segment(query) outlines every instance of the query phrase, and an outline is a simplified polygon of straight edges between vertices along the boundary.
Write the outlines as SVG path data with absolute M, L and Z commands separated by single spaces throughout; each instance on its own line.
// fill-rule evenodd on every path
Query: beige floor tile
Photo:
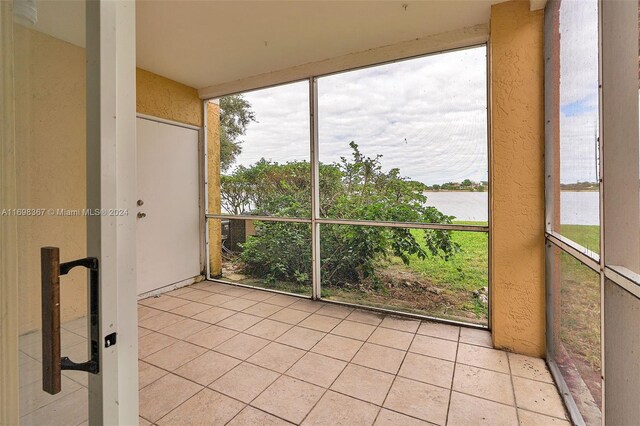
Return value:
M 274 314 L 279 311 L 283 309 L 281 306 L 275 305 L 270 304 L 265 302 L 260 302 L 244 310 L 243 312 L 249 314 L 262 317 L 267 317 Z
M 257 323 L 261 321 L 263 318 L 239 312 L 217 323 L 219 326 L 231 329 L 238 331 L 243 331 Z
M 150 355 L 160 350 L 169 346 L 178 341 L 177 339 L 155 332 L 151 333 L 139 338 L 138 343 L 138 356 L 140 359 L 145 358 Z
M 206 304 L 214 306 L 219 306 L 232 301 L 236 299 L 234 296 L 215 293 L 209 293 L 208 295 L 200 300 L 200 302 Z
M 395 330 L 412 333 L 416 333 L 420 325 L 420 320 L 413 320 L 405 318 L 395 316 L 387 315 L 379 326 Z
M 179 341 L 145 358 L 144 361 L 166 370 L 172 371 L 184 364 L 206 352 L 205 348 L 183 341 Z
M 520 426 L 569 426 L 572 424 L 568 421 L 553 417 L 548 416 L 541 414 L 519 409 L 518 414 L 520 422 Z
M 196 290 L 191 286 L 187 286 L 179 288 L 178 288 L 174 290 L 167 292 L 166 295 L 174 297 L 179 297 L 190 292 Z
M 140 415 L 151 422 L 155 422 L 190 398 L 201 390 L 203 387 L 173 374 L 168 374 L 142 389 L 139 393 L 139 405 Z
M 507 354 L 506 352 L 488 348 L 460 343 L 458 347 L 457 362 L 463 364 L 470 365 L 504 373 L 509 374 L 509 366 Z
M 184 339 L 210 326 L 210 324 L 201 321 L 197 321 L 189 318 L 184 318 L 184 319 L 160 330 L 159 333 L 165 334 L 178 339 Z
M 459 336 L 460 331 L 460 327 L 451 325 L 432 322 L 427 321 L 423 321 L 420 326 L 417 332 L 419 334 L 448 340 L 457 341 Z
M 212 293 L 219 293 L 225 290 L 233 287 L 218 283 L 203 281 L 205 282 L 200 282 L 192 285 L 189 287 L 205 291 Z
M 383 408 L 378 415 L 374 424 L 377 426 L 426 426 L 430 424 L 427 422 L 392 411 Z
M 457 342 L 436 338 L 430 336 L 416 335 L 409 349 L 410 352 L 412 352 L 447 360 L 451 361 L 455 361 L 456 356 Z
M 142 305 L 138 305 L 137 309 L 138 317 L 138 321 L 141 321 L 150 318 L 163 312 L 163 311 L 158 310 L 153 308 Z
M 300 323 L 299 326 L 316 330 L 318 331 L 327 332 L 331 331 L 333 328 L 341 322 L 341 320 L 337 318 L 321 315 L 316 313 L 309 316 Z
M 237 298 L 220 305 L 222 308 L 229 309 L 237 311 L 241 311 L 254 305 L 259 302 L 242 298 Z
M 305 425 L 316 425 L 320 426 L 327 425 L 337 426 L 366 425 L 372 425 L 379 410 L 378 406 L 330 391 L 325 394 L 309 414 L 302 424 Z
M 168 372 L 153 365 L 147 363 L 143 361 L 138 361 L 138 370 L 139 390 L 146 386 L 152 383 L 162 377 L 169 373 Z
M 376 328 L 377 327 L 367 324 L 344 320 L 331 330 L 331 333 L 334 334 L 359 340 L 365 341 L 369 338 Z
M 300 310 L 310 313 L 314 313 L 325 305 L 324 303 L 317 301 L 309 300 L 305 299 L 301 299 L 289 306 L 289 308 Z
M 247 361 L 266 368 L 283 373 L 296 363 L 305 353 L 304 351 L 296 348 L 278 343 L 272 342 L 249 358 Z
M 176 374 L 200 384 L 206 386 L 210 384 L 229 371 L 238 365 L 241 361 L 223 354 L 211 351 L 208 351 L 178 368 L 173 372 Z
M 245 331 L 245 333 L 270 340 L 275 340 L 291 328 L 292 328 L 292 325 L 268 319 L 265 319 L 260 322 L 254 325 Z
M 235 311 L 229 310 L 214 306 L 209 309 L 198 314 L 192 317 L 193 319 L 206 322 L 213 324 L 221 321 L 236 313 Z
M 168 312 L 163 312 L 159 314 L 138 322 L 139 326 L 156 331 L 158 331 L 166 327 L 184 319 L 184 317 Z
M 295 326 L 285 333 L 276 340 L 278 342 L 306 350 L 310 349 L 323 338 L 326 334 L 322 332 L 305 328 Z
M 163 295 L 158 298 L 155 298 L 156 302 L 151 305 L 154 309 L 157 309 L 165 311 L 170 311 L 178 307 L 189 303 L 189 301 L 181 298 L 168 296 L 167 295 Z
M 173 313 L 187 317 L 192 317 L 203 311 L 210 309 L 211 306 L 202 303 L 194 302 L 190 302 L 190 303 L 183 305 L 170 311 Z
M 216 351 L 240 359 L 246 359 L 261 349 L 270 342 L 267 340 L 241 333 L 235 336 L 214 348 Z
M 371 311 L 361 310 L 356 309 L 345 319 L 352 321 L 364 323 L 376 326 L 380 324 L 385 316 L 382 314 Z
M 202 298 L 200 301 L 201 303 L 205 303 L 208 305 L 216 306 L 220 306 L 233 301 L 236 300 L 236 296 L 231 296 L 227 294 L 210 293 L 207 297 Z
M 186 293 L 180 296 L 183 299 L 194 301 L 201 303 L 204 303 L 201 301 L 212 295 L 212 294 L 213 293 L 198 289 L 194 289 L 194 290 L 188 293 Z
M 191 343 L 211 349 L 215 347 L 238 334 L 236 331 L 231 330 L 214 325 L 212 325 L 188 337 L 185 340 Z
M 284 308 L 269 317 L 270 319 L 294 325 L 297 324 L 309 316 L 310 314 L 307 312 L 302 311 L 289 308 Z
M 517 403 L 517 407 L 543 414 L 555 417 L 566 418 L 565 413 L 564 406 L 559 394 L 555 386 L 550 384 L 518 377 L 513 377 L 513 384 Z
M 514 405 L 513 394 L 513 390 L 511 382 L 511 378 L 509 375 L 465 365 L 461 364 L 456 364 L 453 385 L 453 390 L 498 402 L 510 405 Z
M 328 316 L 341 319 L 344 319 L 354 311 L 354 309 L 350 307 L 332 304 L 326 304 L 314 313 L 321 315 Z
M 378 405 L 382 405 L 394 379 L 393 375 L 353 364 L 349 364 L 331 386 L 331 390 L 357 398 Z
M 230 420 L 245 407 L 245 404 L 228 397 L 212 390 L 205 388 L 157 422 L 158 425 L 192 426 L 209 424 L 212 425 L 220 425 L 224 424 Z
M 452 385 L 454 366 L 453 362 L 443 360 L 418 354 L 408 352 L 398 373 L 399 376 L 443 387 L 450 389 Z
M 462 327 L 460 331 L 460 342 L 465 343 L 492 348 L 493 348 L 491 339 L 491 335 L 489 331 L 470 328 L 466 327 Z
M 231 421 L 226 426 L 284 426 L 290 425 L 290 423 L 250 406 L 247 406 Z
M 252 291 L 243 295 L 242 297 L 246 299 L 253 300 L 260 302 L 264 301 L 274 296 L 275 294 L 271 292 L 264 291 L 258 290 L 252 290 Z
M 246 363 L 242 363 L 209 385 L 210 388 L 246 403 L 250 402 L 255 398 L 280 376 L 280 374 L 270 370 L 265 369 L 261 367 Z
M 378 327 L 370 337 L 369 336 L 368 342 L 397 349 L 404 350 L 408 349 L 414 337 L 414 334 L 397 330 L 386 328 Z
M 149 334 L 153 333 L 153 331 L 151 330 L 140 327 L 138 327 L 138 338 L 140 338 Z
M 152 296 L 144 298 L 145 299 L 138 300 L 138 305 L 152 307 L 157 304 L 164 301 L 164 297 L 165 298 L 170 296 L 157 295 L 159 296 Z
M 276 294 L 276 295 L 268 299 L 268 303 L 273 304 L 284 307 L 290 306 L 292 304 L 303 299 L 298 297 L 290 296 L 282 294 Z
M 253 401 L 251 405 L 267 412 L 294 423 L 300 423 L 322 396 L 325 390 L 318 386 L 285 376 L 281 376 Z
M 252 289 L 236 286 L 228 286 L 228 288 L 224 288 L 220 293 L 231 296 L 238 297 L 251 293 L 253 291 Z
M 518 426 L 518 418 L 514 407 L 463 394 L 456 392 L 452 392 L 447 425 L 454 426 L 473 426 L 477 425 L 498 426 Z
M 411 416 L 433 423 L 444 425 L 446 420 L 449 397 L 449 390 L 404 378 L 397 377 L 393 384 L 385 401 L 384 407 Z
M 36 381 L 20 387 L 19 392 L 19 412 L 21 416 L 28 414 L 54 403 L 62 398 L 82 389 L 80 385 L 66 377 L 61 377 L 61 391 L 55 395 L 51 395 L 43 391 L 41 381 Z
M 531 357 L 517 354 L 509 353 L 508 356 L 512 375 L 530 379 L 542 381 L 549 383 L 554 383 L 551 375 L 547 367 L 544 359 Z
M 141 417 L 139 417 L 139 421 L 138 425 L 141 426 L 152 426 L 152 423 Z M 80 425 L 83 426 L 85 425 Z
M 346 362 L 310 352 L 308 352 L 287 371 L 286 375 L 290 376 L 321 386 L 326 388 L 330 386 L 343 370 L 347 364 Z
M 42 380 L 42 363 L 30 357 L 27 356 L 20 362 L 19 367 L 19 385 L 24 386 Z
M 397 373 L 404 358 L 406 352 L 401 350 L 377 345 L 369 343 L 365 343 L 351 361 L 352 363 L 382 371 L 393 374 Z
M 323 355 L 347 361 L 351 360 L 363 344 L 361 341 L 328 334 L 310 350 L 310 351 Z
M 51 426 L 56 426 L 77 425 L 88 420 L 87 390 L 83 388 L 68 393 L 57 399 L 53 403 L 40 408 L 20 418 L 20 425 L 29 425 L 40 426 L 44 425 Z

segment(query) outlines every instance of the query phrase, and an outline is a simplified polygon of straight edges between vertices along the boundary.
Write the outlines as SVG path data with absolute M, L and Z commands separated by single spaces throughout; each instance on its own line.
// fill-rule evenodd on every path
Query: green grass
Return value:
M 414 255 L 410 260 L 409 269 L 419 273 L 436 285 L 458 290 L 471 291 L 479 289 L 488 285 L 488 234 L 480 232 L 453 231 L 451 234 L 452 240 L 460 246 L 460 251 L 447 260 L 437 256 L 428 256 L 424 260 Z M 424 230 L 417 229 L 412 232 L 421 245 L 426 248 L 424 242 Z M 485 224 L 474 222 L 460 222 L 459 224 Z
M 586 248 L 596 253 L 599 253 L 600 233 L 600 227 L 596 225 L 561 225 L 560 230 L 560 234 L 568 238 Z

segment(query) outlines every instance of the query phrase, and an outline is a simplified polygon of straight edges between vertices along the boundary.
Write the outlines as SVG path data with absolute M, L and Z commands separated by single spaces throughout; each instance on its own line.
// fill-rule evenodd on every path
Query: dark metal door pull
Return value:
M 42 247 L 41 253 L 42 315 L 42 344 L 43 366 L 43 390 L 48 393 L 55 394 L 61 391 L 61 370 L 85 371 L 94 374 L 99 373 L 99 264 L 97 258 L 90 257 L 63 263 L 59 263 L 59 247 Z M 74 267 L 83 267 L 89 269 L 90 273 L 89 288 L 90 299 L 89 303 L 90 329 L 90 357 L 89 361 L 78 363 L 74 362 L 67 357 L 61 357 L 60 336 L 60 276 L 65 275 Z

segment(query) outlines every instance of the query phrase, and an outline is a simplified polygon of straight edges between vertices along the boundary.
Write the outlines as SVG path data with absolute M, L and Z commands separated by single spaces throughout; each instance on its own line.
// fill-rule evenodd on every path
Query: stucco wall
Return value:
M 218 104 L 214 102 L 208 102 L 207 107 L 207 159 L 208 181 L 208 213 L 219 214 L 221 211 L 220 188 L 220 109 Z M 209 256 L 210 272 L 213 277 L 220 277 L 222 273 L 221 230 L 221 221 L 213 220 L 209 222 L 209 240 L 210 252 Z
M 18 179 L 18 206 L 26 208 L 81 209 L 85 207 L 86 191 L 85 58 L 84 49 L 36 31 L 17 25 L 15 33 L 16 54 L 15 63 L 16 87 L 16 135 Z M 18 259 L 20 271 L 19 295 L 20 313 L 20 332 L 23 333 L 40 327 L 40 247 L 48 245 L 58 246 L 61 250 L 61 262 L 86 256 L 86 222 L 83 216 L 45 216 L 39 217 L 21 217 L 18 221 Z M 137 73 L 137 109 L 139 113 L 199 126 L 203 123 L 202 103 L 195 89 L 138 68 Z M 87 302 L 86 285 L 86 273 L 80 269 L 75 269 L 61 280 L 61 308 L 62 322 L 85 315 Z M 215 130 L 219 120 L 208 127 Z
M 142 69 L 138 68 L 136 72 L 136 109 L 138 113 L 144 114 L 201 127 L 203 123 L 203 108 L 196 89 L 190 87 Z
M 492 215 L 491 225 L 491 300 L 493 341 L 495 347 L 539 357 L 545 354 L 545 298 L 544 201 L 544 180 L 543 11 L 530 12 L 528 1 L 511 1 L 492 6 L 490 27 L 491 107 L 491 190 L 490 199 Z

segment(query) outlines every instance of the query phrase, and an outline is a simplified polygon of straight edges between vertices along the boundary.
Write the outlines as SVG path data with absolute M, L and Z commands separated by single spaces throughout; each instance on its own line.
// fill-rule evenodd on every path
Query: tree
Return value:
M 372 158 L 362 154 L 355 143 L 351 141 L 352 156 L 331 164 L 320 164 L 320 213 L 322 217 L 396 222 L 451 223 L 453 218 L 442 213 L 427 204 L 424 184 L 402 177 L 398 168 L 385 172 L 382 167 L 380 155 Z M 422 258 L 431 255 L 447 259 L 459 250 L 447 231 L 426 230 L 421 244 L 409 229 L 384 227 L 345 225 L 324 225 L 320 233 L 321 244 L 322 276 L 334 285 L 358 285 L 366 279 L 378 286 L 376 270 L 383 259 L 394 256 L 408 264 L 413 255 Z M 242 200 L 229 207 L 235 209 L 250 205 L 252 214 L 274 216 L 308 217 L 310 213 L 310 168 L 308 162 L 292 162 L 280 164 L 262 159 L 250 167 L 237 169 L 226 186 L 223 180 L 222 199 Z M 311 244 L 311 230 L 308 224 L 295 224 L 284 222 L 265 222 L 255 221 L 256 233 L 242 245 L 241 259 L 245 273 L 270 281 L 307 282 L 311 276 L 310 248 Z M 243 182 L 237 185 L 236 178 Z
M 241 95 L 231 95 L 220 98 L 220 156 L 221 170 L 224 171 L 228 170 L 242 150 L 242 146 L 243 141 L 240 138 L 245 134 L 247 126 L 252 122 L 257 122 L 253 111 L 249 102 Z

